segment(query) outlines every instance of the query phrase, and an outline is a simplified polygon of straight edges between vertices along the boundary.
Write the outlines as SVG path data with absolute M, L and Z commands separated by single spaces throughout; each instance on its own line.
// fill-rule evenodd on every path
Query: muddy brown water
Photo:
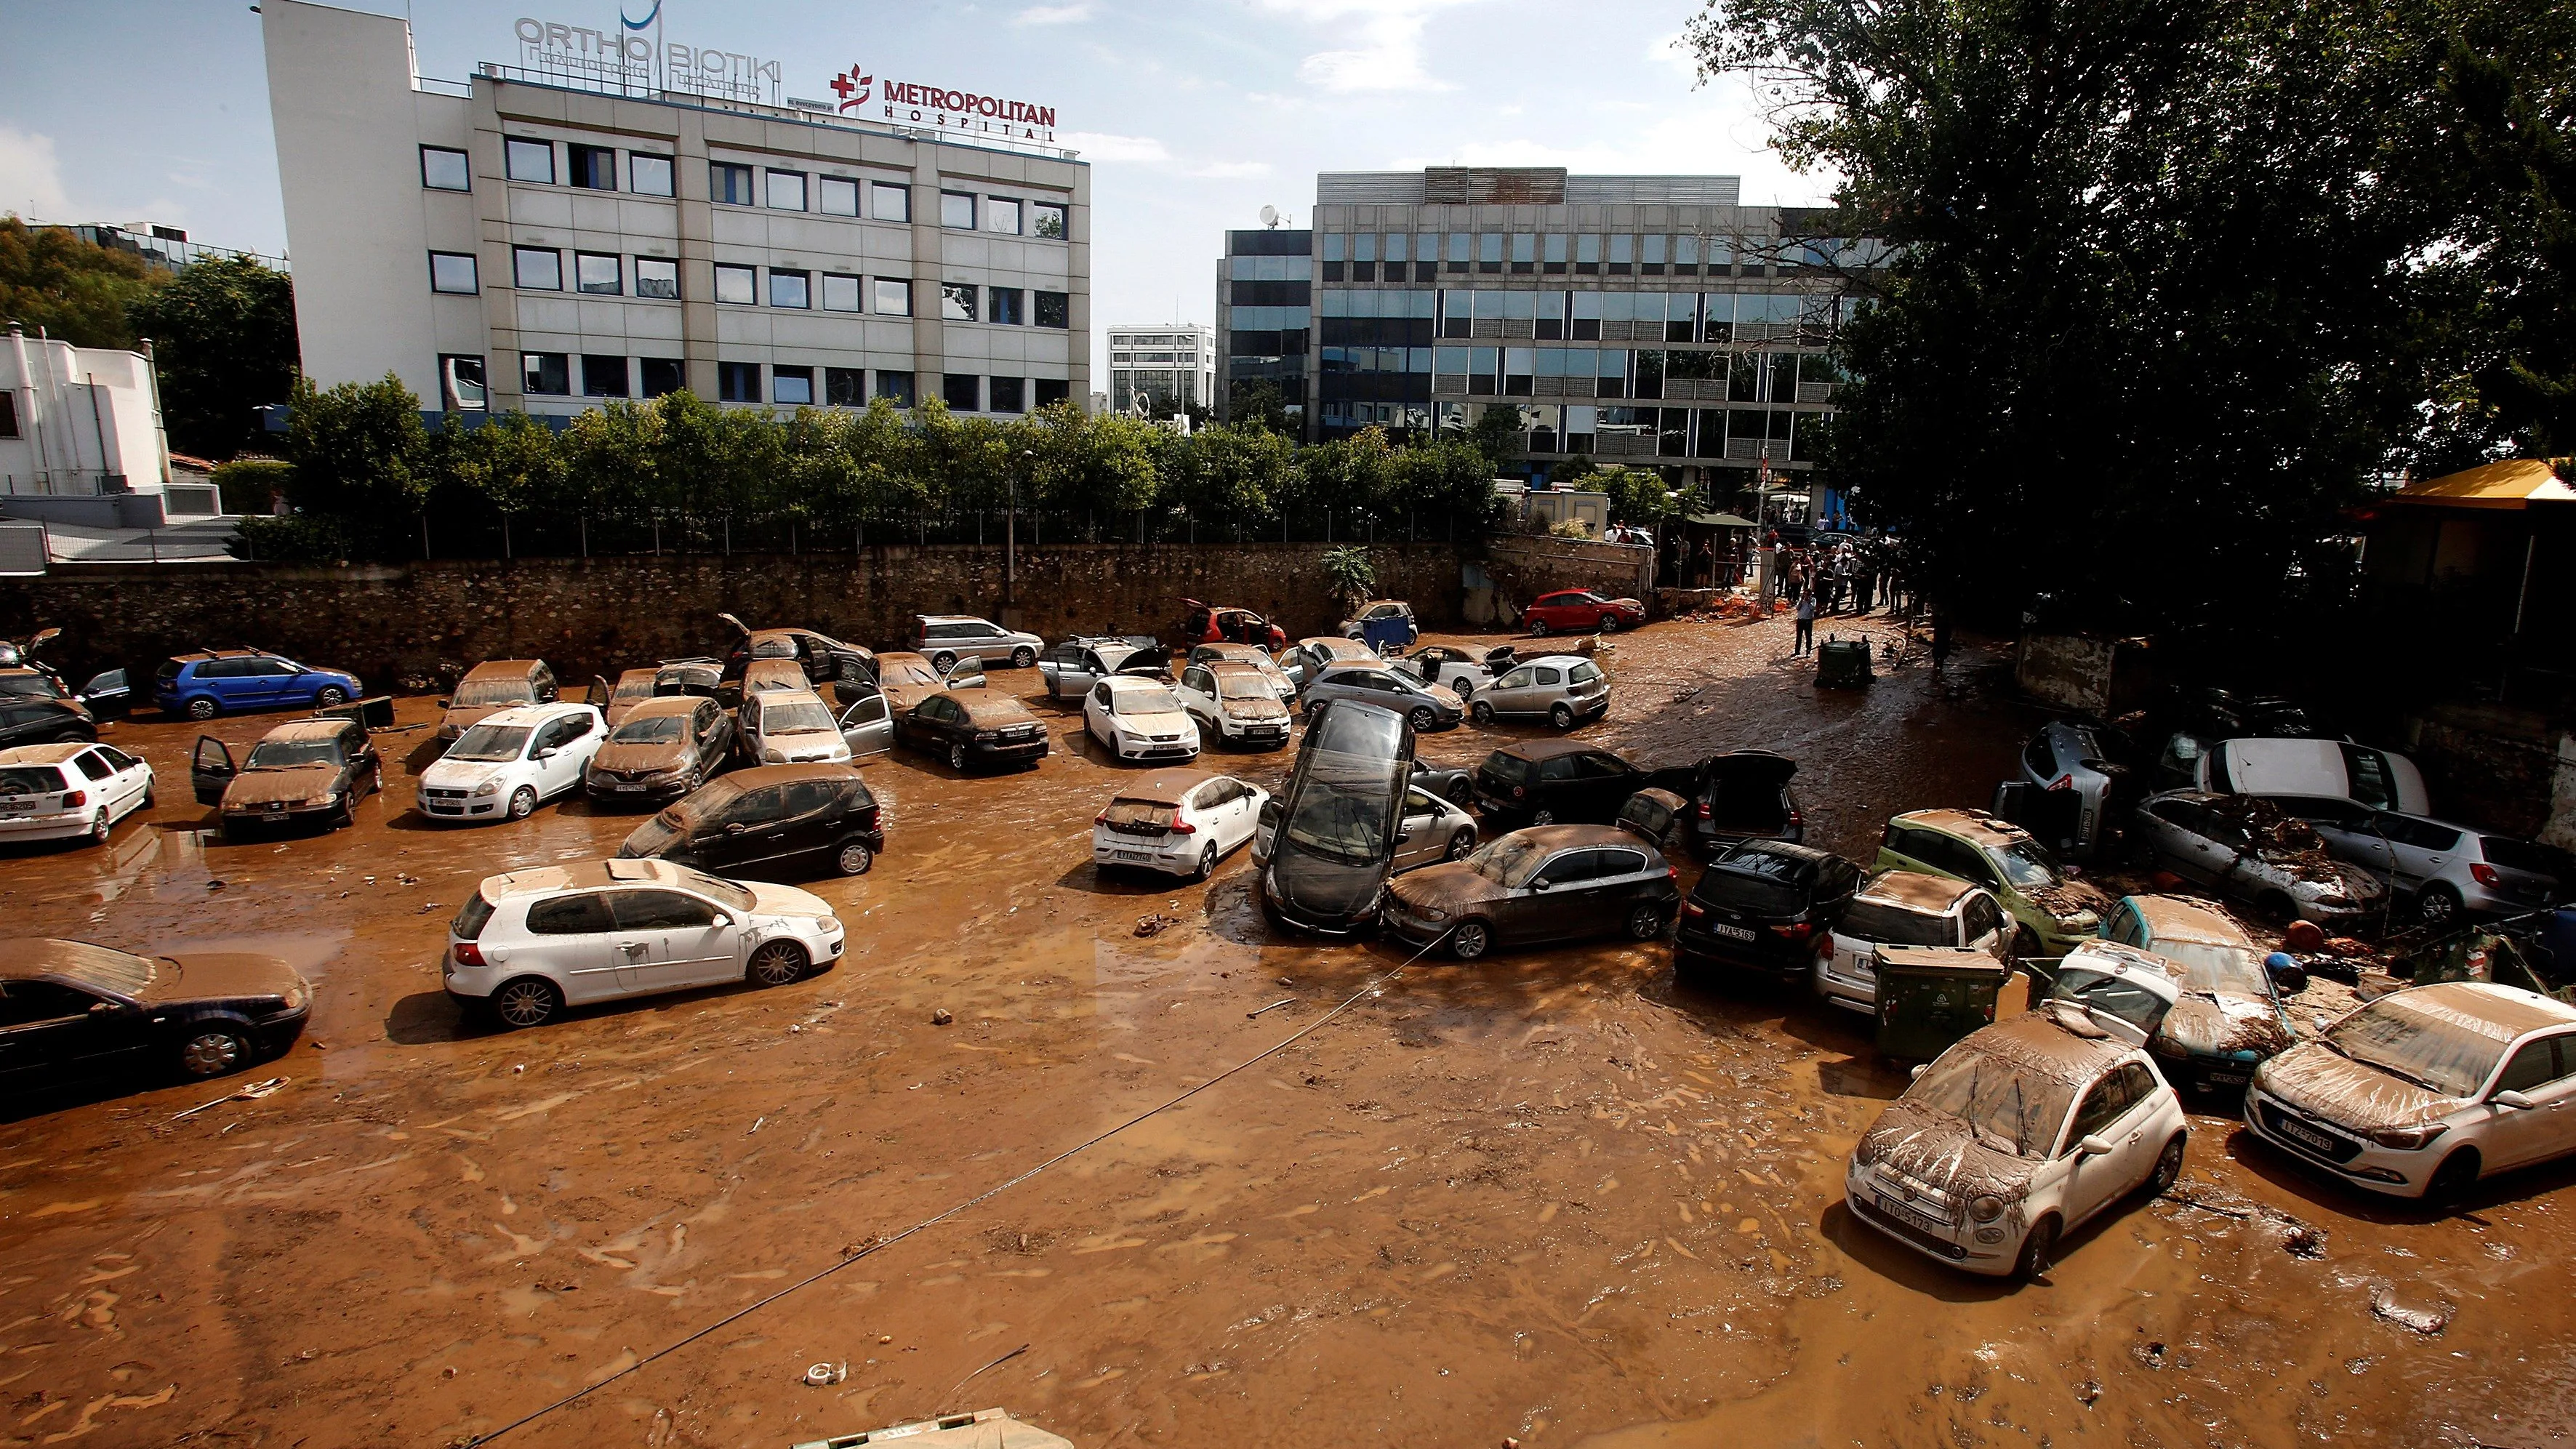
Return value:
M 1677 991 L 1665 950 L 1618 943 L 1411 966 L 1296 1043 L 1038 1176 L 714 1331 L 499 1441 L 506 1445 L 780 1445 L 995 1403 L 1086 1445 L 2098 1443 L 2560 1443 L 2576 1415 L 2567 1172 L 2507 1178 L 2446 1219 L 2341 1194 L 2199 1116 L 2180 1193 L 2078 1232 L 2044 1285 L 1962 1279 L 1851 1223 L 1839 1205 L 1844 1156 L 1903 1076 L 1879 1063 L 1853 1019 L 1797 995 Z M 427 731 L 388 737 L 389 788 L 343 833 L 223 845 L 186 794 L 191 725 L 145 721 L 113 732 L 160 771 L 161 805 L 97 851 L 20 851 L 0 859 L 10 929 L 154 950 L 255 947 L 289 959 L 317 983 L 316 1014 L 277 1095 L 170 1120 L 220 1087 L 14 1101 L 0 1130 L 0 1444 L 438 1446 L 492 1431 L 1247 1061 L 1406 960 L 1391 943 L 1324 945 L 1278 937 L 1254 907 L 1240 852 L 1206 886 L 1101 877 L 1088 862 L 1088 823 L 1122 773 L 1082 749 L 1078 717 L 1040 704 L 1058 748 L 1038 773 L 962 779 L 914 756 L 869 763 L 892 841 L 871 876 L 813 884 L 852 926 L 849 959 L 795 986 L 653 998 L 506 1035 L 464 1024 L 437 987 L 446 920 L 482 875 L 610 851 L 637 818 L 554 804 L 520 825 L 437 830 L 407 810 Z M 1865 856 L 1893 810 L 1984 803 L 2036 715 L 1915 657 L 1864 694 L 1817 694 L 1781 623 L 1668 623 L 1616 640 L 1614 709 L 1586 732 L 1660 764 L 1739 746 L 1790 753 L 1817 841 Z M 1428 738 L 1427 756 L 1470 764 L 1501 734 L 1470 727 Z M 1209 758 L 1269 786 L 1286 753 Z M 272 715 L 215 724 L 238 748 L 278 721 Z M 403 723 L 434 723 L 430 700 L 403 701 Z M 1034 696 L 1033 670 L 994 681 Z

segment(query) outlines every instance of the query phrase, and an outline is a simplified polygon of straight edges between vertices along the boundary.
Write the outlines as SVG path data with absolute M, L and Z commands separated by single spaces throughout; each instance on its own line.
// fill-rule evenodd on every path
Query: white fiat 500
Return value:
M 847 763 L 853 755 L 828 706 L 813 692 L 802 689 L 746 694 L 738 713 L 744 753 L 755 761 L 767 764 L 800 763 Z
M 64 742 L 0 749 L 0 842 L 86 838 L 87 844 L 105 844 L 114 823 L 153 804 L 153 772 L 143 761 L 105 744 Z
M 1117 794 L 1095 819 L 1093 849 L 1096 866 L 1152 870 L 1200 881 L 1212 874 L 1220 858 L 1253 838 L 1267 793 L 1243 780 L 1192 769 L 1165 769 L 1122 783 Z
M 434 819 L 485 822 L 525 819 L 544 801 L 580 788 L 588 765 L 606 737 L 602 712 L 588 704 L 557 703 L 516 707 L 496 712 L 470 727 L 420 776 L 416 799 L 422 815 Z
M 1197 757 L 1202 746 L 1199 729 L 1169 684 L 1139 676 L 1114 676 L 1097 681 L 1086 696 L 1084 711 L 1086 731 L 1121 760 L 1189 761 Z
M 1977 1030 L 1933 1061 L 1863 1135 L 1846 1170 L 1846 1206 L 1856 1219 L 1935 1259 L 1979 1275 L 2044 1275 L 2064 1235 L 2144 1186 L 2151 1197 L 2171 1187 L 2183 1163 L 2188 1124 L 2178 1098 L 2141 1049 L 2098 1028 L 2076 1006 L 2060 1003 Z
M 745 980 L 760 986 L 785 985 L 843 954 L 844 930 L 828 903 L 805 891 L 778 884 L 732 882 L 662 860 L 621 858 L 515 872 L 486 878 L 454 917 L 443 967 L 444 988 L 460 1005 L 487 1013 L 506 1028 L 542 1025 L 572 1005 Z

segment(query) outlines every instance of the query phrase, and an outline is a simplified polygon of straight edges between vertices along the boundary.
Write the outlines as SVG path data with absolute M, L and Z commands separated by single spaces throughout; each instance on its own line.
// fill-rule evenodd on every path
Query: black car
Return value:
M 1734 847 L 1710 862 L 1682 907 L 1675 931 L 1675 973 L 1686 980 L 1717 964 L 1790 981 L 1807 981 L 1820 947 L 1829 948 L 1832 929 L 1864 881 L 1863 867 L 1846 858 L 1802 845 L 1777 841 L 1753 841 Z
M 0 942 L 0 1081 L 14 1092 L 81 1078 L 116 1077 L 144 1083 L 175 1072 L 198 1078 L 221 1076 L 291 1046 L 309 1014 L 311 992 L 303 978 L 280 960 L 255 954 L 215 953 L 146 957 L 67 939 L 24 939 Z
M 191 758 L 191 783 L 198 804 L 217 806 L 219 827 L 229 841 L 257 827 L 316 822 L 331 830 L 352 824 L 355 805 L 364 795 L 382 793 L 382 760 L 365 727 L 354 718 L 318 717 L 291 721 L 268 732 L 237 765 L 228 744 L 211 736 L 199 736 Z
M 10 697 L 0 700 L 0 748 L 28 744 L 60 742 L 94 742 L 97 738 L 96 728 L 87 710 L 75 701 L 57 698 Z
M 821 862 L 840 875 L 866 874 L 885 842 L 878 803 L 854 767 L 838 764 L 759 766 L 718 777 L 636 828 L 619 848 L 619 858 L 657 858 L 715 873 L 734 874 L 751 868 L 770 869 L 783 862 Z
M 974 766 L 1023 765 L 1033 767 L 1050 751 L 1045 726 L 1011 695 L 992 689 L 968 688 L 938 691 L 894 717 L 895 742 L 943 758 L 960 772 Z
M 1254 846 L 1256 896 L 1272 918 L 1290 927 L 1330 935 L 1347 934 L 1375 922 L 1394 861 L 1415 741 L 1405 717 L 1382 706 L 1344 699 L 1329 702 L 1310 717 L 1289 782 L 1263 811 Z
M 1705 859 L 1749 839 L 1768 839 L 1803 842 L 1804 815 L 1789 781 L 1798 768 L 1795 762 L 1768 750 L 1743 750 L 1714 756 L 1700 764 L 1691 825 L 1694 841 Z
M 1652 787 L 1689 797 L 1698 787 L 1698 772 L 1688 767 L 1648 771 L 1597 745 L 1559 738 L 1518 742 L 1491 752 L 1475 772 L 1475 805 L 1480 814 L 1509 828 L 1556 823 L 1611 824 L 1635 792 Z

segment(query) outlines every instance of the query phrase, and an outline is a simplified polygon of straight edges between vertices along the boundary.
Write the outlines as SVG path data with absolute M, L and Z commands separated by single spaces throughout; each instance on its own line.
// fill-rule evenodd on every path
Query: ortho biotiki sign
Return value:
M 1017 140 L 1053 141 L 1056 124 L 1055 107 L 949 88 L 889 80 L 880 85 L 863 67 L 855 64 L 832 80 L 831 88 L 840 98 L 837 111 L 898 122 L 928 125 Z
M 612 31 L 521 17 L 514 26 L 523 66 L 540 71 L 613 83 L 622 87 L 663 89 L 774 105 L 780 101 L 781 63 L 774 60 L 662 39 L 660 0 L 656 0 L 646 17 L 635 19 L 620 11 L 620 28 Z

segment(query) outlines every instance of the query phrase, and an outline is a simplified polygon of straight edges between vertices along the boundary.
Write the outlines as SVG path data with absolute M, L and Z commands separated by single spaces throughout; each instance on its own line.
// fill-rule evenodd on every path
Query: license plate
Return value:
M 1756 932 L 1751 929 L 1722 923 L 1712 923 L 1711 929 L 1714 934 L 1731 939 L 1746 941 L 1756 940 Z
M 2285 1134 L 2321 1152 L 2332 1152 L 2338 1149 L 2338 1144 L 2326 1135 L 2313 1130 L 2284 1115 L 2275 1119 L 2275 1125 Z
M 286 812 L 283 807 L 268 807 L 264 813 L 268 818 L 282 818 Z
M 1880 1192 L 1872 1191 L 1873 1203 L 1883 1214 L 1909 1223 L 1928 1232 L 1945 1233 L 1952 1230 L 1953 1225 L 1925 1212 L 1921 1209 Z
M 625 783 L 615 783 L 608 786 L 611 791 L 622 792 L 638 792 L 644 788 L 639 784 Z
M 1140 851 L 1122 850 L 1113 851 L 1113 857 L 1118 860 L 1141 861 L 1149 858 L 1148 853 Z
M 2244 1085 L 2250 1083 L 2250 1074 L 2242 1073 L 2231 1073 L 2213 1072 L 2208 1074 L 2206 1080 L 2213 1085 Z

